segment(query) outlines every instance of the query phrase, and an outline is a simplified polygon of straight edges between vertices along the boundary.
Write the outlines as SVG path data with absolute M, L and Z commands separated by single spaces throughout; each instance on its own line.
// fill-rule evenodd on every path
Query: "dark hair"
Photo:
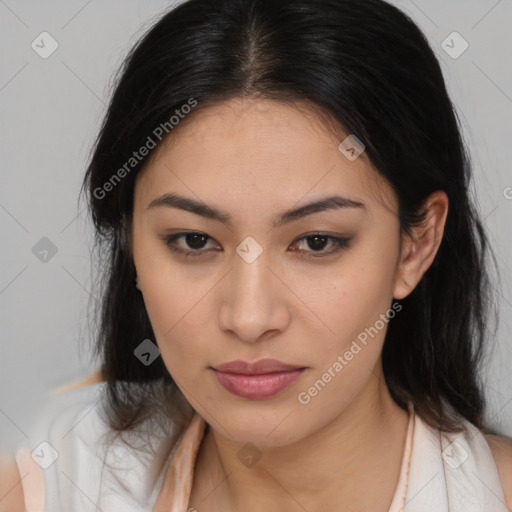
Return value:
M 382 355 L 385 378 L 394 401 L 405 410 L 410 399 L 419 415 L 431 426 L 447 431 L 461 431 L 461 416 L 482 429 L 485 402 L 480 380 L 491 300 L 491 288 L 487 268 L 488 241 L 469 194 L 471 168 L 468 151 L 462 139 L 455 110 L 449 98 L 438 61 L 422 32 L 408 16 L 383 0 L 188 0 L 164 14 L 131 50 L 122 67 L 84 179 L 95 229 L 102 290 L 95 355 L 101 358 L 108 397 L 108 420 L 115 431 L 129 430 L 158 413 L 172 419 L 192 412 L 160 358 L 147 367 L 134 356 L 134 350 L 144 339 L 155 339 L 142 297 L 134 286 L 135 270 L 131 254 L 130 231 L 135 180 L 151 154 L 142 157 L 128 170 L 126 164 L 160 125 L 169 128 L 169 118 L 192 99 L 198 103 L 185 122 L 189 122 L 199 110 L 234 97 L 255 97 L 310 106 L 364 143 L 366 156 L 397 193 L 402 234 L 422 220 L 424 201 L 434 190 L 446 191 L 450 205 L 444 236 L 435 260 L 412 293 L 400 302 L 402 310 L 389 324 Z

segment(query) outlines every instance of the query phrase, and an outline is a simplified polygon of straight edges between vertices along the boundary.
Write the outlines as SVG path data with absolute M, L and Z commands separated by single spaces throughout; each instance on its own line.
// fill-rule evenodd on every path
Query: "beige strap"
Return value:
M 204 420 L 199 414 L 195 413 L 180 442 L 173 454 L 166 473 L 161 490 L 153 508 L 151 512 L 186 512 L 191 492 L 195 461 L 206 424 Z

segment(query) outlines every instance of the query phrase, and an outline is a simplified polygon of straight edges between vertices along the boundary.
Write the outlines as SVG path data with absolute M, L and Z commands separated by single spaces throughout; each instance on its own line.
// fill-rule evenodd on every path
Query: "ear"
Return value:
M 411 235 L 405 235 L 402 241 L 400 258 L 395 277 L 394 298 L 399 300 L 405 298 L 412 292 L 432 263 L 436 255 L 442 240 L 447 216 L 449 203 L 447 195 L 444 191 L 435 191 L 424 201 L 425 219 L 423 223 L 413 227 Z

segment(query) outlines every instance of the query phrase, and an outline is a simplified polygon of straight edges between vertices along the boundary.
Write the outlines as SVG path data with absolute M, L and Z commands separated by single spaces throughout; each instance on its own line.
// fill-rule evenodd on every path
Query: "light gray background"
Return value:
M 0 72 L 1 148 L 0 224 L 2 232 L 2 249 L 0 255 L 0 315 L 2 330 L 0 369 L 0 451 L 10 452 L 27 437 L 33 413 L 49 390 L 88 375 L 96 368 L 90 361 L 87 309 L 90 287 L 91 226 L 82 203 L 76 204 L 89 152 L 106 107 L 111 78 L 131 46 L 161 11 L 173 4 L 167 1 L 118 0 L 30 1 L 0 0 L 0 29 L 2 65 Z M 512 295 L 511 291 L 512 213 L 512 120 L 512 2 L 508 0 L 397 0 L 392 2 L 410 15 L 426 33 L 441 62 L 450 93 L 462 122 L 474 163 L 475 193 L 499 262 L 502 287 L 500 325 L 491 364 L 485 368 L 489 404 L 488 423 L 504 434 L 512 436 Z M 30 46 L 43 30 L 50 33 L 60 46 L 48 59 L 42 59 Z M 441 44 L 456 30 L 470 45 L 456 60 L 447 54 Z M 32 253 L 32 247 L 43 237 L 51 239 L 58 252 L 44 264 Z

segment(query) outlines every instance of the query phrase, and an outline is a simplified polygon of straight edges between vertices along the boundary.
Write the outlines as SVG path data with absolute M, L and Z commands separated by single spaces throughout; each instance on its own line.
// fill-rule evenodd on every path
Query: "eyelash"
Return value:
M 312 258 L 319 258 L 328 256 L 339 252 L 344 249 L 348 248 L 351 240 L 351 238 L 341 238 L 328 235 L 319 232 L 306 235 L 296 240 L 294 243 L 297 242 L 318 236 L 332 241 L 334 248 L 329 251 L 310 251 L 306 251 L 309 255 L 302 255 L 299 257 Z M 200 235 L 206 237 L 207 241 L 213 239 L 202 232 L 190 231 L 175 234 L 168 237 L 164 237 L 165 245 L 172 251 L 186 257 L 196 257 L 203 256 L 207 251 L 199 249 L 194 251 L 189 251 L 177 248 L 171 244 L 176 240 L 182 238 L 188 235 Z M 315 252 L 319 253 L 315 256 Z

